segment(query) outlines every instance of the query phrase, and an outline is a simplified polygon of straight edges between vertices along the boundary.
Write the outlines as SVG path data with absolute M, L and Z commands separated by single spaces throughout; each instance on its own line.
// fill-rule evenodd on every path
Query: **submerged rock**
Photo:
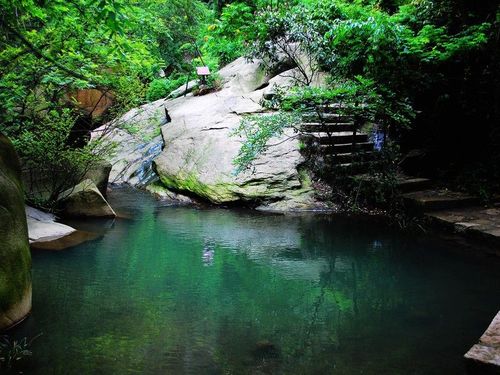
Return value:
M 147 186 L 146 189 L 149 192 L 158 200 L 168 202 L 177 205 L 186 205 L 194 203 L 192 199 L 184 195 L 173 192 L 169 190 L 160 184 L 154 183 Z
M 83 216 L 96 217 L 116 217 L 116 213 L 115 213 L 94 183 L 90 179 L 86 179 L 75 187 L 63 193 L 61 201 L 62 214 L 66 216 L 79 217 Z
M 21 180 L 21 173 L 19 160 L 11 143 L 4 135 L 0 133 L 0 237 L 1 241 L 0 248 L 0 331 L 21 321 L 31 311 L 31 258 L 29 249 L 26 217 L 24 207 L 24 197 Z
M 258 342 L 257 342 L 254 349 L 252 351 L 253 358 L 260 359 L 278 358 L 281 356 L 280 351 L 276 346 L 276 345 L 271 342 L 267 340 L 262 340 Z

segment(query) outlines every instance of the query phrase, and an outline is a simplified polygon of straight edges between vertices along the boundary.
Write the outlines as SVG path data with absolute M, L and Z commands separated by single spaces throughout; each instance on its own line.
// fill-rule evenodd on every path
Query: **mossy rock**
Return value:
M 0 331 L 17 323 L 27 315 L 31 308 L 31 259 L 29 247 L 27 226 L 21 177 L 21 170 L 18 157 L 9 139 L 0 133 L 0 236 L 2 240 L 0 246 Z

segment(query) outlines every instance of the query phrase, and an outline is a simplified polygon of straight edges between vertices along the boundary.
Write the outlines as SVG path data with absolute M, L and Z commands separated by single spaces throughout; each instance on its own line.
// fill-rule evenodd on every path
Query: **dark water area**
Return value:
M 332 216 L 297 215 L 291 216 L 264 214 L 248 211 L 161 206 L 147 194 L 117 189 L 110 197 L 112 205 L 125 217 L 111 222 L 78 223 L 83 229 L 102 232 L 102 237 L 62 252 L 36 251 L 33 255 L 33 315 L 13 333 L 18 336 L 43 335 L 33 342 L 33 356 L 23 373 L 30 374 L 458 374 L 464 374 L 463 355 L 483 332 L 500 307 L 500 262 L 459 253 L 422 235 L 403 234 L 370 220 Z

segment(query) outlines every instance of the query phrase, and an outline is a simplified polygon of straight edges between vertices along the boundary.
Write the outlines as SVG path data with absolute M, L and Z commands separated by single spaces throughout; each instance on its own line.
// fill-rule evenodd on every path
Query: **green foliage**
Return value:
M 485 44 L 488 40 L 487 36 L 492 25 L 489 23 L 482 23 L 482 24 L 470 26 L 454 36 L 450 36 L 444 27 L 437 27 L 433 25 L 426 25 L 413 37 L 408 39 L 408 50 L 410 54 L 413 54 L 426 63 L 440 63 L 448 61 L 470 51 L 472 51 Z
M 17 137 L 13 139 L 13 143 L 23 161 L 23 172 L 25 176 L 27 200 L 32 205 L 52 211 L 56 208 L 56 203 L 62 192 L 76 185 L 80 181 L 90 168 L 96 164 L 104 150 L 99 153 L 94 152 L 98 143 L 80 148 L 73 148 L 68 142 L 75 118 L 69 109 L 62 112 L 51 111 L 46 115 L 44 124 L 36 123 L 30 124 L 29 129 L 24 129 Z
M 248 57 L 253 59 L 257 58 L 265 62 L 268 66 L 268 70 L 278 70 L 285 60 L 298 69 L 300 74 L 296 79 L 300 84 L 309 85 L 313 80 L 314 76 L 318 69 L 318 55 L 322 41 L 322 27 L 315 19 L 312 12 L 301 5 L 290 10 L 284 7 L 276 9 L 270 8 L 259 13 L 256 21 L 257 29 L 256 40 L 253 44 Z
M 236 168 L 234 173 L 237 174 L 249 168 L 252 162 L 269 146 L 268 142 L 272 137 L 282 135 L 285 128 L 293 127 L 300 123 L 300 117 L 294 113 L 281 112 L 280 113 L 265 115 L 254 115 L 245 117 L 233 134 L 233 136 L 238 136 L 243 138 L 243 144 L 237 156 L 234 161 Z
M 206 26 L 206 31 L 202 37 L 203 45 L 202 49 L 205 54 L 210 57 L 215 58 L 223 65 L 230 62 L 244 54 L 246 46 L 254 37 L 254 17 L 253 15 L 254 9 L 248 5 L 242 2 L 235 2 L 224 7 L 219 18 L 212 23 Z
M 210 89 L 215 91 L 219 90 L 222 86 L 222 79 L 221 75 L 217 72 L 213 72 L 207 77 L 206 82 L 206 84 Z
M 179 75 L 178 77 L 174 78 L 173 77 L 169 78 L 154 79 L 149 85 L 147 90 L 146 97 L 147 101 L 154 101 L 160 99 L 165 98 L 173 91 L 181 86 L 186 83 L 187 77 L 183 75 Z
M 17 369 L 25 362 L 27 358 L 31 357 L 32 355 L 31 347 L 34 340 L 41 336 L 41 333 L 30 340 L 26 337 L 21 338 L 23 339 L 17 340 L 13 339 L 6 335 L 0 336 L 0 370 L 9 371 L 13 371 Z
M 147 88 L 162 67 L 169 77 L 170 86 L 174 87 L 181 76 L 177 72 L 191 65 L 180 47 L 195 38 L 201 23 L 208 15 L 206 6 L 198 0 L 150 0 L 142 2 L 123 0 L 85 0 L 44 2 L 0 0 L 2 15 L 0 22 L 0 115 L 1 130 L 12 138 L 23 161 L 23 166 L 31 184 L 40 186 L 29 190 L 28 200 L 33 204 L 52 209 L 59 194 L 78 180 L 98 157 L 87 143 L 89 131 L 106 121 L 144 103 L 145 99 L 155 99 L 168 89 L 166 83 L 155 81 Z M 114 105 L 103 118 L 90 118 L 80 112 L 70 98 L 77 90 L 90 88 L 110 93 Z

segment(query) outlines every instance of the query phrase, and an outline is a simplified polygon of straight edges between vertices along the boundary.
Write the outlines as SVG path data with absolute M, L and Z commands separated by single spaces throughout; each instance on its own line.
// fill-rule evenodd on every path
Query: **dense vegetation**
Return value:
M 443 179 L 486 196 L 499 186 L 493 181 L 498 181 L 500 163 L 498 149 L 500 115 L 498 101 L 500 86 L 500 65 L 498 51 L 500 40 L 500 10 L 496 1 L 484 1 L 480 5 L 457 1 L 422 1 L 389 2 L 303 1 L 292 6 L 258 12 L 256 41 L 250 50 L 251 56 L 267 59 L 272 67 L 286 54 L 300 70 L 300 86 L 275 100 L 274 105 L 283 110 L 299 110 L 309 105 L 342 102 L 348 113 L 361 121 L 369 121 L 381 124 L 389 138 L 405 151 L 414 148 L 424 149 L 419 165 L 411 171 Z M 314 89 L 302 86 L 311 82 L 318 71 L 328 71 L 331 80 L 329 89 Z M 264 124 L 261 128 L 263 136 L 270 133 Z M 298 51 L 288 47 L 294 44 L 302 46 Z M 251 159 L 251 152 L 239 157 Z M 305 60 L 301 57 L 304 53 L 313 59 Z
M 488 195 L 497 187 L 490 181 L 499 181 L 500 170 L 500 10 L 497 0 L 471 2 L 460 0 L 261 0 L 204 2 L 197 0 L 52 0 L 0 1 L 0 121 L 3 131 L 13 139 L 21 156 L 32 169 L 63 171 L 64 181 L 72 182 L 68 175 L 80 176 L 94 158 L 86 140 L 90 130 L 131 107 L 165 97 L 174 89 L 194 78 L 194 66 L 209 65 L 212 71 L 240 56 L 265 59 L 269 69 L 279 70 L 283 54 L 301 73 L 294 90 L 276 98 L 274 106 L 286 112 L 310 103 L 343 101 L 360 120 L 378 122 L 403 151 L 414 148 L 425 149 L 417 172 L 455 180 L 465 187 Z M 112 93 L 113 107 L 98 117 L 75 104 L 75 92 L 94 88 L 103 94 Z M 305 87 L 319 70 L 330 74 L 330 88 L 319 90 Z M 280 129 L 274 122 L 272 131 L 263 124 L 262 133 L 253 134 L 257 145 Z M 252 158 L 252 144 L 248 144 L 249 154 L 241 158 L 243 164 Z M 54 200 L 58 192 L 67 187 L 63 184 L 45 200 Z

